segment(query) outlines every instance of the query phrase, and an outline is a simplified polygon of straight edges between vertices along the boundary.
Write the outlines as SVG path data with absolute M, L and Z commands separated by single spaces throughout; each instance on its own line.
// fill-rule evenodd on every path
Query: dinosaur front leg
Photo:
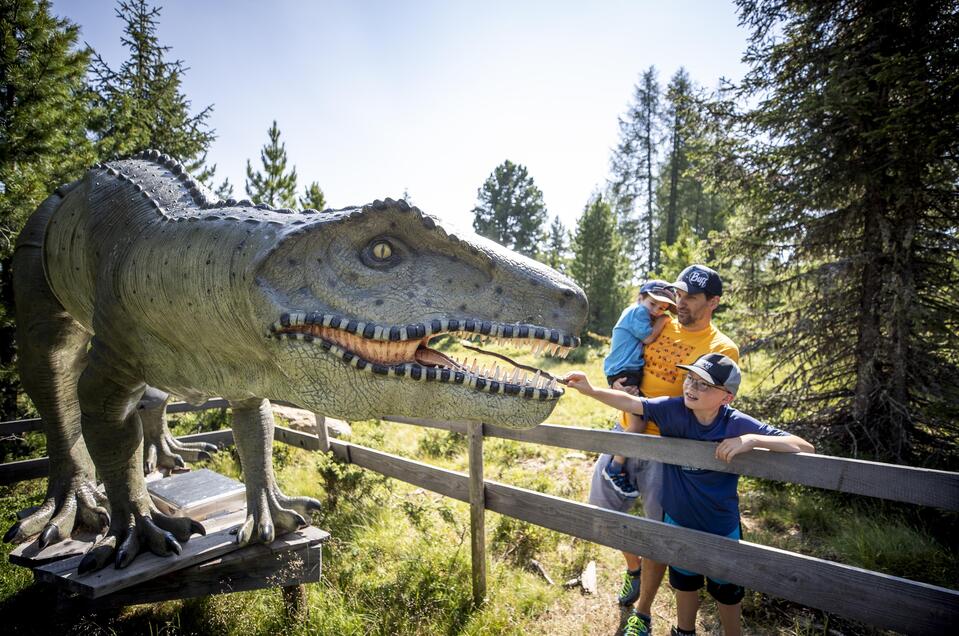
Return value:
M 147 387 L 137 406 L 140 415 L 144 438 L 144 473 L 148 474 L 159 468 L 170 468 L 184 467 L 186 462 L 192 462 L 209 458 L 211 454 L 217 452 L 217 446 L 202 442 L 181 442 L 173 436 L 166 422 L 166 405 L 171 395 L 152 387 Z
M 272 447 L 274 432 L 273 416 L 269 401 L 264 399 L 253 399 L 240 402 L 231 402 L 234 420 L 234 438 L 240 457 L 246 489 L 248 516 L 237 534 L 237 542 L 241 545 L 256 541 L 271 542 L 275 537 L 297 529 L 306 525 L 312 511 L 321 509 L 321 504 L 317 500 L 307 497 L 287 497 L 278 488 L 272 466 Z
M 145 385 L 103 362 L 111 357 L 105 353 L 95 337 L 91 362 L 81 376 L 77 387 L 81 409 L 81 423 L 91 456 L 103 480 L 112 511 L 111 523 L 107 535 L 92 548 L 80 562 L 78 572 L 82 573 L 103 568 L 112 558 L 118 568 L 127 567 L 140 552 L 147 550 L 162 556 L 181 552 L 180 542 L 185 542 L 193 532 L 205 534 L 201 525 L 189 519 L 169 517 L 157 511 L 148 495 L 142 469 L 142 429 L 136 405 Z

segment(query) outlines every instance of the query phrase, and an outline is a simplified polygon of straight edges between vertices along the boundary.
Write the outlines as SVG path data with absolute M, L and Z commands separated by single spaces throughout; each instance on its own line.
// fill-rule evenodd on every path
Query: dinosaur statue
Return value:
M 432 338 L 446 334 L 507 340 L 531 346 L 534 352 L 563 355 L 576 345 L 588 311 L 584 291 L 554 270 L 479 237 L 449 234 L 436 219 L 401 201 L 377 201 L 366 206 L 327 211 L 276 209 L 248 201 L 218 200 L 171 158 L 150 150 L 133 158 L 100 164 L 76 182 L 58 188 L 29 219 L 18 240 L 13 262 L 21 381 L 41 415 L 47 435 L 51 469 L 46 499 L 39 509 L 10 528 L 4 540 L 24 541 L 39 533 L 44 544 L 67 538 L 78 523 L 108 530 L 80 562 L 80 573 L 99 569 L 111 561 L 124 568 L 144 549 L 162 555 L 178 552 L 192 533 L 204 530 L 193 520 L 163 516 L 151 504 L 142 474 L 144 434 L 137 405 L 148 385 L 198 403 L 208 396 L 223 396 L 233 408 L 234 435 L 245 476 L 248 516 L 236 535 L 240 544 L 268 540 L 301 526 L 320 502 L 306 497 L 287 497 L 278 489 L 272 467 L 273 422 L 268 399 L 284 400 L 319 413 L 349 419 L 401 416 L 480 421 L 499 426 L 529 428 L 545 420 L 564 391 L 552 381 L 513 368 L 457 361 L 428 346 Z M 104 482 L 106 497 L 94 487 L 97 474 Z

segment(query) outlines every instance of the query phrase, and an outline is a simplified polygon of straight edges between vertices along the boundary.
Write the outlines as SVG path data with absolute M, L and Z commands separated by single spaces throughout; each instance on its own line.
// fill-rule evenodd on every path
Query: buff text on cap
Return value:
M 718 273 L 712 269 L 705 266 L 696 264 L 688 267 L 682 271 L 673 286 L 675 288 L 690 294 L 706 293 L 712 296 L 721 296 L 723 292 L 723 286 L 722 281 Z

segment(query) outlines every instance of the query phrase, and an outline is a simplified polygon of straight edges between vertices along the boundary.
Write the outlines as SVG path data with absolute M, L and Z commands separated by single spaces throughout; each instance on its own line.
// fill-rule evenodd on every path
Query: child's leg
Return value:
M 675 594 L 677 606 L 677 627 L 682 630 L 689 631 L 695 631 L 696 623 L 696 618 L 700 602 L 698 590 L 694 591 L 685 591 L 675 590 Z
M 734 605 L 725 605 L 721 603 L 717 603 L 718 610 L 720 615 L 721 622 L 725 636 L 740 636 L 742 632 L 741 625 L 741 613 L 742 605 L 740 601 Z
M 741 632 L 741 604 L 745 591 L 743 587 L 729 582 L 707 579 L 707 591 L 716 600 L 724 633 L 728 636 L 739 636 Z

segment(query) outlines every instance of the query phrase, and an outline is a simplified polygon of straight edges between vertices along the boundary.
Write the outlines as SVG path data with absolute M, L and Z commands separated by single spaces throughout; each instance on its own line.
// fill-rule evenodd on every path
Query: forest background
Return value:
M 609 152 L 609 169 L 570 228 L 551 212 L 530 168 L 507 157 L 477 182 L 476 204 L 462 211 L 479 233 L 561 270 L 585 288 L 591 306 L 584 347 L 554 371 L 580 366 L 598 375 L 610 328 L 645 278 L 673 279 L 687 263 L 702 262 L 720 271 L 728 288 L 716 321 L 741 347 L 747 389 L 737 403 L 744 410 L 815 441 L 819 452 L 957 471 L 959 407 L 959 191 L 959 7 L 956 2 L 737 1 L 738 17 L 749 34 L 744 78 L 707 89 L 682 68 L 637 67 L 637 80 L 618 120 L 619 142 Z M 10 267 L 16 237 L 25 220 L 47 195 L 97 162 L 154 147 L 177 158 L 222 198 L 247 198 L 277 206 L 326 208 L 322 174 L 303 179 L 288 157 L 279 123 L 269 125 L 260 156 L 247 159 L 244 184 L 232 184 L 206 157 L 217 136 L 209 124 L 213 104 L 194 107 L 182 84 L 189 67 L 164 45 L 162 10 L 145 0 L 117 2 L 126 57 L 113 66 L 83 42 L 75 25 L 38 0 L 0 0 L 0 421 L 36 415 L 18 383 Z M 506 517 L 490 516 L 494 598 L 481 613 L 470 608 L 463 508 L 321 456 L 277 447 L 277 472 L 286 490 L 324 498 L 324 525 L 336 539 L 324 556 L 324 589 L 309 598 L 316 611 L 302 633 L 307 633 L 414 633 L 577 633 L 610 620 L 609 599 L 565 595 L 525 571 L 533 558 L 567 578 L 598 559 L 601 590 L 614 590 L 619 556 Z M 751 541 L 942 585 L 956 585 L 955 515 L 744 479 L 741 499 Z M 141 633 L 156 626 L 205 625 L 201 633 L 224 633 L 254 625 L 257 632 L 294 631 L 266 592 L 128 612 L 118 619 L 117 632 Z M 582 501 L 591 459 L 501 441 L 488 444 L 488 477 Z M 355 422 L 353 440 L 462 471 L 466 445 L 458 436 Z M 746 623 L 759 631 L 825 632 L 835 621 L 753 592 L 746 600 Z M 0 564 L 0 613 L 20 617 L 29 598 L 29 571 Z M 610 414 L 568 395 L 554 413 L 553 422 L 608 429 Z M 3 488 L 2 518 L 42 499 L 43 485 L 35 481 Z M 0 440 L 2 460 L 44 455 L 42 437 Z M 177 434 L 227 424 L 222 413 L 175 422 Z M 211 467 L 236 476 L 239 466 L 222 452 Z M 660 594 L 659 617 L 671 617 L 670 594 Z M 861 626 L 844 626 L 843 633 L 870 633 Z

